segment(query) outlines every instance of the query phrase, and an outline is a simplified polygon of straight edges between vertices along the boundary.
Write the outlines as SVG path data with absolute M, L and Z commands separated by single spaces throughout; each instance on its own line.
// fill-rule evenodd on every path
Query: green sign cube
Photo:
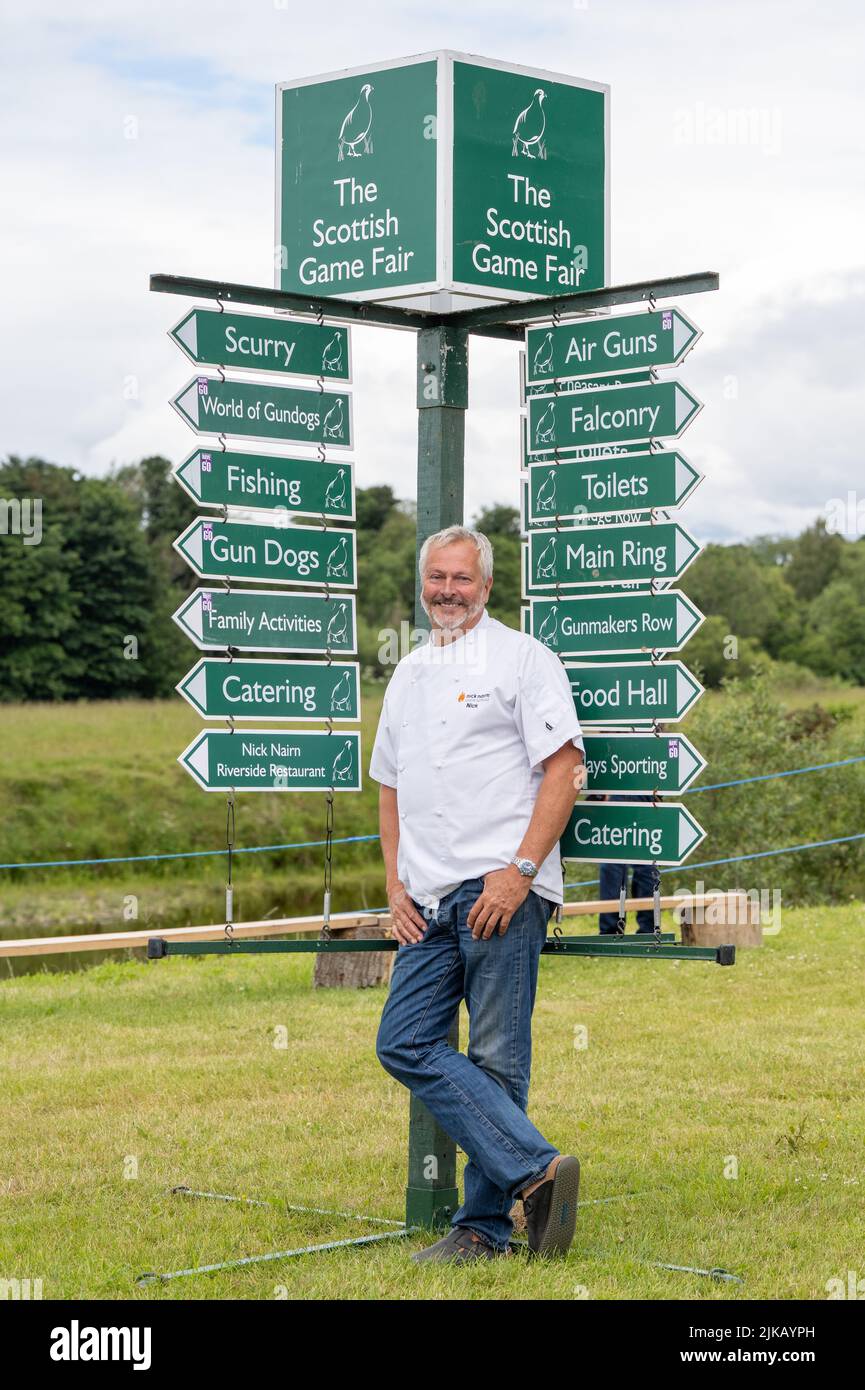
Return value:
M 365 300 L 396 299 L 448 311 L 450 299 L 484 301 L 532 298 L 600 287 L 609 280 L 609 89 L 604 85 L 542 70 L 441 51 L 277 85 L 277 286 L 288 291 Z

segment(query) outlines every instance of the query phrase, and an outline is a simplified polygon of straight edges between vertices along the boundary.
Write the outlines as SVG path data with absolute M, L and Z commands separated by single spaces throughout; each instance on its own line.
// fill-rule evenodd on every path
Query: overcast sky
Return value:
M 2 0 L 2 141 L 4 317 L 0 450 L 73 465 L 92 475 L 158 451 L 179 461 L 196 440 L 167 404 L 193 370 L 164 334 L 192 301 L 148 293 L 148 275 L 158 271 L 272 284 L 274 85 L 279 81 L 445 47 L 606 82 L 612 86 L 612 282 L 617 283 L 707 269 L 720 271 L 721 291 L 681 301 L 705 333 L 679 374 L 706 406 L 680 443 L 707 476 L 681 518 L 704 541 L 799 530 L 862 481 L 865 290 L 862 56 L 865 51 L 865 6 L 833 0 L 690 0 L 556 0 L 358 5 L 339 0 L 316 6 L 284 0 Z M 353 330 L 358 484 L 390 483 L 403 498 L 415 496 L 414 336 L 368 328 Z M 466 516 L 493 502 L 518 505 L 518 348 L 473 338 L 466 466 Z

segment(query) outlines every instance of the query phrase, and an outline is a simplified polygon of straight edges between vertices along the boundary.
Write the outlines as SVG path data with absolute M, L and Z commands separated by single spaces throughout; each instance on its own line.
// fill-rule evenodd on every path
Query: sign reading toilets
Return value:
M 276 284 L 282 290 L 363 300 L 397 300 L 431 308 L 433 294 L 449 293 L 456 309 L 470 302 L 532 298 L 603 286 L 609 278 L 609 228 L 608 87 L 566 76 L 444 51 L 278 85 L 277 90 Z

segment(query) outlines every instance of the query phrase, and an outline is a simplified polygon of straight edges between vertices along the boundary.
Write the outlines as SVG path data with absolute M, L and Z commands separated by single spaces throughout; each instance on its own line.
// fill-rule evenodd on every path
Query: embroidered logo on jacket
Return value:
M 477 708 L 491 699 L 491 692 L 468 693 L 464 691 L 460 691 L 457 698 L 458 703 L 464 703 L 466 708 Z

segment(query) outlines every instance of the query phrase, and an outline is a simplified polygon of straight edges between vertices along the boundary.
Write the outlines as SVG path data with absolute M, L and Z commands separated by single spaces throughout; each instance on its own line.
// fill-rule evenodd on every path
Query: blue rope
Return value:
M 854 763 L 865 760 L 865 754 L 823 764 L 743 778 L 736 779 L 716 784 L 690 788 L 680 794 L 686 795 L 750 783 L 792 776 Z

